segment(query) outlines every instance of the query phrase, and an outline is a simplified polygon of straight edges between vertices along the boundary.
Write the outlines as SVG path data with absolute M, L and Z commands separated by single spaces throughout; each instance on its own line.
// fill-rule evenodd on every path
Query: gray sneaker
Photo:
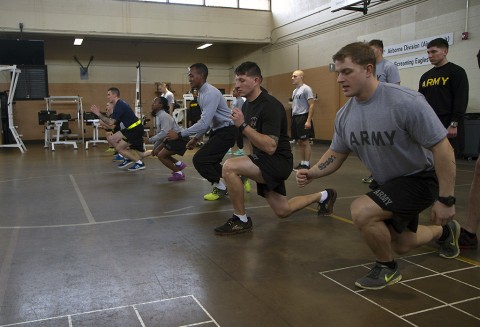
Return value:
M 373 290 L 381 289 L 388 285 L 390 285 L 399 282 L 402 278 L 398 271 L 398 263 L 393 270 L 376 262 L 374 266 L 369 273 L 355 282 L 355 285 L 361 288 Z
M 451 259 L 449 258 L 454 258 L 458 256 L 460 252 L 460 250 L 458 242 L 461 228 L 459 223 L 455 220 L 452 220 L 446 225 L 450 232 L 448 236 L 445 241 L 439 243 L 440 247 L 439 254 L 441 257 Z

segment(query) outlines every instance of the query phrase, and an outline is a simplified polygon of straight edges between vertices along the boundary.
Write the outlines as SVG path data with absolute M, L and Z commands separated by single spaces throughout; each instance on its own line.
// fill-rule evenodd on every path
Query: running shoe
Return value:
M 168 181 L 184 181 L 185 179 L 185 175 L 183 173 L 179 172 L 174 172 L 173 171 L 172 176 L 168 177 Z
M 363 184 L 364 183 L 368 183 L 368 184 L 372 183 L 373 179 L 373 177 L 371 174 L 369 177 L 365 178 L 362 179 Z
M 144 163 L 135 163 L 133 166 L 128 169 L 128 171 L 135 171 L 142 170 L 146 168 Z
M 184 170 L 187 166 L 184 162 L 180 162 L 182 163 L 178 166 L 179 165 L 175 165 L 179 170 L 180 171 Z
M 133 161 L 128 159 L 124 158 L 123 162 L 117 165 L 118 168 L 124 168 L 128 166 L 133 163 Z
M 235 156 L 243 156 L 244 154 L 244 153 L 243 149 L 238 149 L 237 151 L 232 154 Z
M 226 153 L 226 155 L 232 155 L 233 153 L 231 147 Z
M 114 162 L 121 162 L 125 160 L 125 157 L 121 156 L 123 155 L 117 154 L 116 155 L 113 160 L 112 158 L 113 163 Z
M 248 178 L 243 176 L 240 176 L 242 182 L 244 186 L 245 191 L 248 193 L 250 193 L 251 189 L 251 184 Z
M 478 240 L 477 235 L 471 236 L 467 234 L 465 229 L 461 228 L 459 239 L 458 241 L 460 249 L 477 249 L 478 245 Z
M 244 184 L 244 188 L 246 192 L 246 193 L 250 193 L 251 191 L 251 184 L 249 179 L 247 179 Z
M 326 199 L 322 202 L 318 202 L 318 206 L 317 213 L 318 216 L 328 216 L 332 214 L 333 212 L 334 204 L 336 200 L 337 196 L 337 194 L 336 190 L 332 189 L 326 189 L 327 193 L 328 194 Z
M 217 200 L 221 198 L 225 198 L 228 194 L 227 190 L 226 189 L 224 190 L 219 189 L 216 187 L 214 187 L 211 193 L 206 194 L 204 197 L 204 199 L 209 201 L 213 201 Z
M 300 163 L 293 169 L 295 170 L 306 169 L 310 169 L 310 165 L 305 165 Z
M 445 240 L 446 241 L 438 242 L 440 246 L 439 255 L 444 258 L 448 259 L 457 257 L 460 253 L 459 242 L 460 228 L 461 230 L 460 224 L 456 220 L 452 220 L 445 226 L 449 229 L 449 234 Z
M 374 266 L 369 273 L 355 282 L 355 285 L 361 288 L 375 290 L 381 289 L 388 285 L 391 285 L 400 281 L 402 278 L 398 271 L 398 264 L 395 264 L 395 268 L 391 269 L 384 265 L 377 263 L 376 262 Z
M 247 217 L 248 221 L 246 222 L 241 221 L 237 216 L 233 215 L 232 216 L 225 224 L 214 229 L 216 235 L 224 236 L 227 235 L 232 235 L 247 232 L 252 230 L 253 226 L 250 217 Z

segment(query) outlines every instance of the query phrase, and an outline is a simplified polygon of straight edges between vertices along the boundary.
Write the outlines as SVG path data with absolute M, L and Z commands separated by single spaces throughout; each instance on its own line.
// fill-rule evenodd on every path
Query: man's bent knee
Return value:
M 366 225 L 371 222 L 373 218 L 373 214 L 371 210 L 368 206 L 365 205 L 365 202 L 363 197 L 362 197 L 355 200 L 351 203 L 350 209 L 353 223 L 359 229 L 361 229 Z

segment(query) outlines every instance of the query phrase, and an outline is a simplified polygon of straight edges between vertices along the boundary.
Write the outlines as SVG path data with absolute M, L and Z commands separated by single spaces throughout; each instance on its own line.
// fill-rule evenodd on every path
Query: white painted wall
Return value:
M 367 15 L 351 11 L 342 11 L 332 14 L 329 8 L 329 0 L 298 1 L 294 0 L 272 0 L 272 9 L 274 26 L 272 32 L 272 45 L 252 54 L 250 58 L 257 61 L 268 76 L 292 71 L 297 68 L 304 69 L 326 65 L 331 62 L 332 55 L 343 46 L 351 42 L 375 39 L 382 39 L 386 46 L 446 33 L 454 32 L 454 43 L 450 48 L 448 59 L 464 68 L 467 72 L 470 84 L 470 98 L 468 112 L 480 112 L 480 71 L 476 58 L 480 45 L 480 0 L 469 0 L 468 17 L 466 10 L 467 0 L 392 0 L 382 3 L 377 3 L 370 8 Z M 433 66 L 425 66 L 400 70 L 402 84 L 416 90 L 420 76 Z M 460 40 L 468 19 L 469 40 Z

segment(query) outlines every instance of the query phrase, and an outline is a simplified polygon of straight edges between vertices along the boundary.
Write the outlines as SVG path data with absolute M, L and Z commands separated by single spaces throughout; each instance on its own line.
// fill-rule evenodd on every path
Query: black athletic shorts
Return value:
M 293 155 L 287 155 L 289 156 L 279 155 L 258 154 L 258 155 L 253 154 L 248 156 L 254 164 L 258 166 L 261 172 L 263 178 L 267 184 L 257 183 L 257 194 L 265 198 L 265 193 L 272 190 L 285 196 L 286 195 L 285 180 L 289 177 L 292 172 L 293 166 Z
M 307 120 L 308 116 L 308 113 L 305 114 L 292 116 L 291 131 L 291 135 L 292 139 L 300 140 L 304 140 L 312 138 L 316 137 L 315 136 L 313 122 L 311 124 L 311 128 L 309 129 L 305 129 L 305 124 Z
M 165 149 L 178 155 L 183 156 L 186 151 L 186 146 L 190 139 L 188 136 L 179 139 L 173 140 L 165 140 Z
M 369 197 L 384 210 L 393 212 L 392 218 L 384 222 L 388 225 L 391 225 L 399 234 L 407 228 L 413 232 L 417 232 L 419 213 L 432 205 L 437 198 L 439 190 L 438 186 L 438 182 L 435 171 L 424 171 L 419 173 L 407 176 L 398 177 L 382 185 L 378 185 L 375 181 L 370 186 L 372 190 L 366 194 Z
M 142 124 L 140 124 L 131 129 L 123 129 L 122 132 L 126 140 L 126 142 L 130 144 L 130 149 L 133 149 L 138 151 L 143 152 L 145 151 L 144 144 L 143 136 L 144 134 L 144 128 Z

